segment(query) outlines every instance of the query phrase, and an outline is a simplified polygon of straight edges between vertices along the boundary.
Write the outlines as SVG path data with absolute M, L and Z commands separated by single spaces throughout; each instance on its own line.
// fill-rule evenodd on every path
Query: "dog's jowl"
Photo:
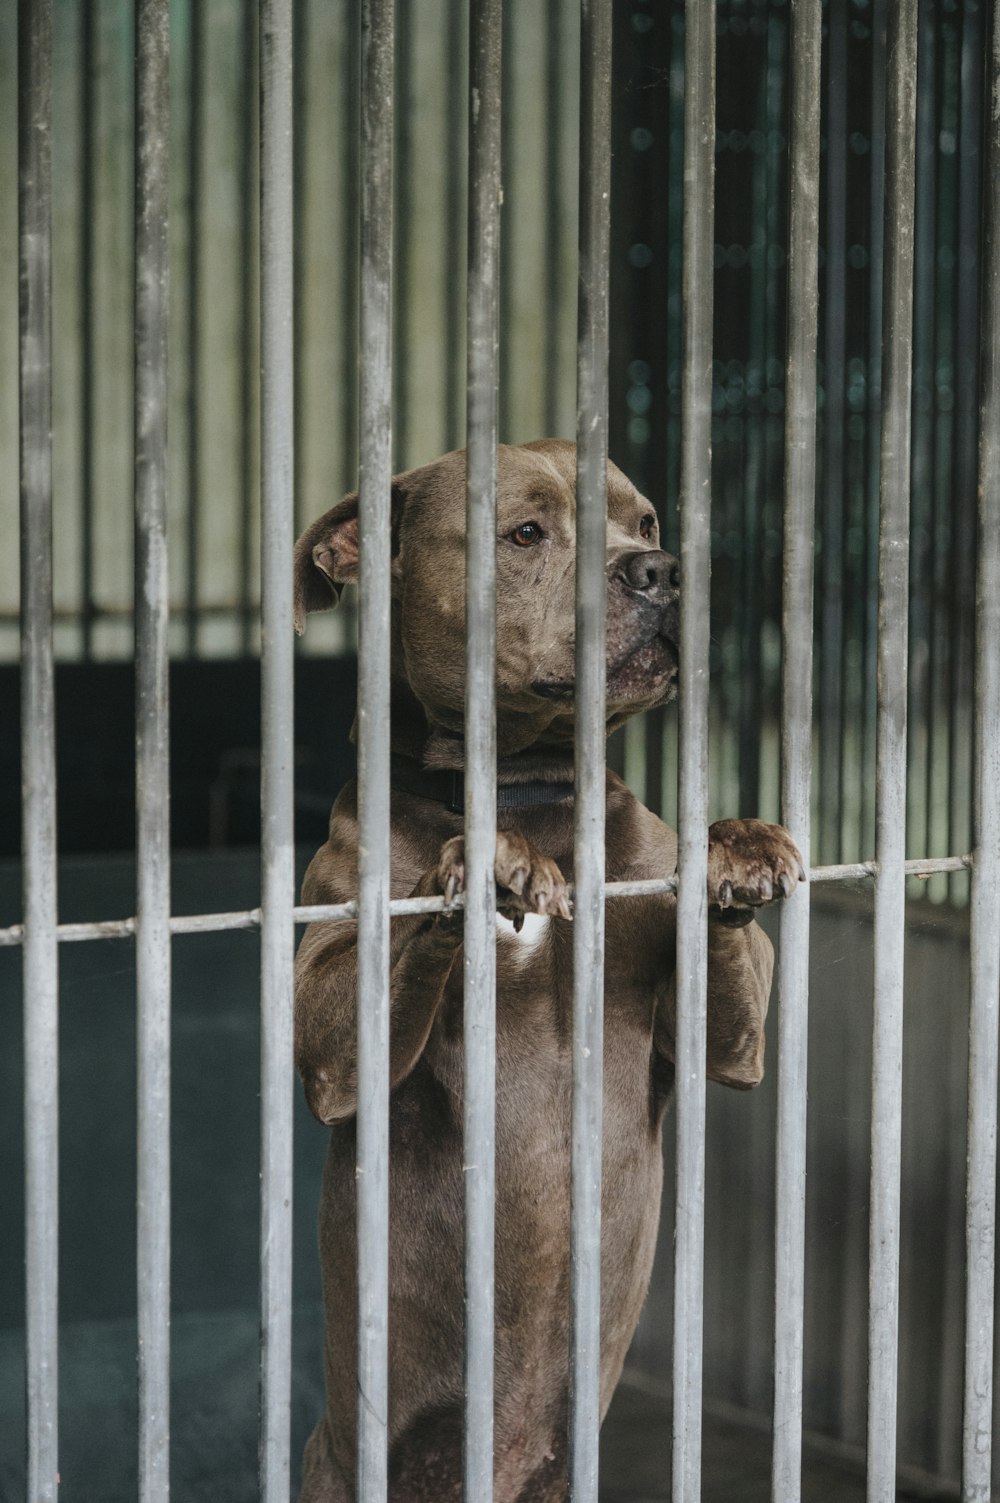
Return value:
M 575 450 L 568 442 L 544 441 L 498 452 L 497 541 L 497 1057 L 495 1498 L 500 1503 L 565 1499 L 568 1365 L 572 940 L 567 884 L 573 881 L 573 750 Z M 463 1382 L 462 920 L 459 916 L 396 917 L 391 931 L 390 1346 L 389 1468 L 392 1503 L 461 1499 Z M 393 482 L 392 613 L 392 896 L 453 894 L 463 882 L 464 527 L 465 455 L 457 452 L 400 476 Z M 645 1296 L 654 1252 L 661 1188 L 660 1125 L 674 1078 L 675 902 L 660 895 L 609 903 L 606 921 L 601 1400 L 607 1409 Z M 301 941 L 296 968 L 296 1057 L 310 1107 L 332 1129 L 320 1217 L 326 1320 L 327 1410 L 307 1446 L 303 1500 L 341 1503 L 354 1499 L 356 1380 L 355 1278 L 356 936 L 353 922 L 312 924 Z M 783 829 L 753 820 L 726 820 L 709 830 L 708 1076 L 743 1090 L 761 1080 L 772 954 L 753 909 L 788 894 L 804 876 L 798 853 Z M 609 465 L 607 544 L 607 729 L 673 695 L 677 671 L 678 565 L 659 548 L 655 513 L 621 472 Z M 309 611 L 329 608 L 358 568 L 357 497 L 348 497 L 308 529 L 295 550 L 297 626 Z M 665 877 L 676 870 L 676 837 L 609 771 L 606 784 L 606 879 Z M 334 802 L 327 841 L 310 865 L 302 895 L 306 903 L 340 902 L 356 896 L 357 808 L 353 781 Z

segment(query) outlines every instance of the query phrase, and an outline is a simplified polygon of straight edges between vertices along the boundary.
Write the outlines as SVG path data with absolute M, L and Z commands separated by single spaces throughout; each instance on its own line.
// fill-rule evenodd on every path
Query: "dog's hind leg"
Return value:
M 460 1404 L 425 1413 L 417 1417 L 393 1445 L 389 1460 L 389 1503 L 463 1503 L 463 1413 Z
M 303 1478 L 298 1503 L 352 1503 L 354 1491 L 344 1480 L 333 1455 L 325 1417 L 318 1424 L 307 1442 L 303 1459 Z

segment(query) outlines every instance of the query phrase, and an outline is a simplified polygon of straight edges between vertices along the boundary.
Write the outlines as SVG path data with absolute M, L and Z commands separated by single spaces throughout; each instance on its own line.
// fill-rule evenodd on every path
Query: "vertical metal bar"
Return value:
M 249 656 L 254 644 L 253 571 L 254 511 L 258 473 L 259 424 L 257 406 L 259 358 L 258 291 L 260 272 L 258 262 L 258 130 L 259 126 L 258 19 L 253 7 L 247 6 L 242 21 L 243 95 L 240 126 L 240 163 L 242 190 L 240 210 L 241 277 L 240 294 L 241 318 L 240 343 L 240 443 L 241 495 L 239 590 L 239 637 L 242 654 Z
M 559 401 L 559 375 L 558 370 L 560 322 L 556 312 L 560 304 L 563 274 L 562 235 L 563 217 L 560 188 L 561 122 L 564 96 L 563 76 L 564 56 L 562 41 L 563 6 L 552 0 L 545 12 L 545 139 L 544 150 L 545 172 L 545 294 L 548 313 L 545 322 L 545 433 L 552 436 L 557 432 Z
M 345 52 L 347 60 L 344 83 L 344 98 L 341 108 L 342 134 L 345 157 L 342 169 L 345 183 L 344 211 L 345 223 L 352 238 L 351 248 L 344 256 L 344 273 L 339 297 L 338 320 L 345 348 L 351 352 L 347 366 L 348 371 L 352 370 L 359 346 L 359 245 L 357 237 L 360 211 L 360 160 L 357 141 L 357 123 L 360 117 L 360 6 L 352 5 L 347 8 L 345 27 Z M 341 404 L 343 424 L 339 440 L 342 456 L 343 488 L 349 489 L 358 470 L 359 418 L 359 393 L 357 380 L 347 381 Z M 345 604 L 352 613 L 355 607 L 349 599 Z
M 975 591 L 975 537 L 974 484 L 979 280 L 976 274 L 980 214 L 981 175 L 980 142 L 983 126 L 983 98 L 984 14 L 972 5 L 963 11 L 959 82 L 960 124 L 958 139 L 959 167 L 955 294 L 955 362 L 954 475 L 955 516 L 952 552 L 952 601 L 954 648 L 950 717 L 948 786 L 950 795 L 947 850 L 969 849 L 971 816 L 969 769 L 973 761 L 969 707 L 974 675 L 974 616 L 971 604 Z M 964 873 L 951 877 L 948 887 L 953 900 L 960 902 L 967 889 L 968 875 Z
M 444 128 L 443 154 L 446 163 L 442 270 L 444 274 L 444 301 L 446 306 L 459 285 L 462 266 L 462 248 L 455 228 L 460 221 L 462 198 L 463 144 L 462 135 L 465 122 L 466 90 L 466 39 L 464 33 L 466 10 L 463 0 L 447 0 L 447 61 L 446 102 L 442 117 Z M 445 443 L 448 451 L 458 446 L 462 422 L 463 394 L 458 376 L 461 347 L 461 325 L 458 319 L 450 318 L 446 321 L 445 340 Z
M 810 862 L 812 715 L 812 652 L 816 446 L 816 377 L 820 148 L 821 0 L 792 0 L 787 395 L 785 431 L 785 498 L 784 585 L 782 605 L 782 818 L 796 842 L 807 870 Z M 786 903 L 781 916 L 778 1109 L 776 1161 L 775 1344 L 775 1386 L 772 1497 L 775 1503 L 797 1503 L 801 1492 L 809 947 L 809 890 L 799 888 Z
M 600 1322 L 604 965 L 606 606 L 612 9 L 610 0 L 582 0 L 579 207 L 575 689 L 574 945 L 571 1244 L 570 1490 L 575 1503 L 596 1503 L 598 1492 L 598 1443 L 600 1420 Z
M 967 1206 L 967 1275 L 962 1487 L 963 1503 L 988 1503 L 991 1496 L 998 1060 L 998 998 L 1000 994 L 1000 610 L 1000 112 L 1000 28 L 994 20 L 991 54 L 992 67 L 986 96 L 990 101 L 987 165 L 983 180 L 985 217 L 982 290 L 980 431 L 979 435 L 979 530 L 977 567 L 973 835 L 975 858 L 972 874 L 970 925 L 971 984 Z
M 488 1503 L 493 1494 L 495 1083 L 495 980 L 496 906 L 494 872 L 496 836 L 495 609 L 497 410 L 501 167 L 501 0 L 476 0 L 470 15 L 467 406 L 468 416 L 466 576 L 467 681 L 465 720 L 465 846 L 466 900 L 464 938 L 465 1382 L 466 1393 L 464 1461 L 465 1497 Z
M 881 339 L 882 335 L 885 120 L 885 41 L 887 0 L 872 0 L 872 58 L 870 184 L 870 256 L 867 373 L 868 397 L 866 412 L 866 520 L 864 544 L 864 677 L 862 727 L 862 774 L 864 781 L 861 824 L 857 854 L 864 859 L 874 846 L 874 800 L 868 790 L 874 786 L 877 655 L 877 519 L 880 472 L 878 440 L 881 410 Z
M 137 0 L 135 74 L 135 384 L 134 388 L 137 905 L 136 950 L 137 992 L 137 1237 L 139 1400 L 139 1492 L 143 1503 L 165 1503 L 169 1495 L 170 1260 L 170 1017 L 171 993 L 168 673 L 167 461 L 169 261 L 169 0 Z
M 901 0 L 889 9 L 884 246 L 883 399 L 880 506 L 876 843 L 875 940 L 869 1296 L 868 1503 L 887 1503 L 895 1497 L 896 1427 L 905 879 L 906 699 L 912 326 L 915 161 L 914 156 L 917 48 L 917 0 Z
M 390 706 L 389 649 L 390 599 L 392 323 L 392 184 L 394 21 L 392 0 L 363 0 L 362 19 L 361 104 L 362 130 L 361 189 L 360 433 L 361 439 L 359 510 L 360 527 L 358 752 L 359 822 L 357 1231 L 358 1235 L 358 1494 L 360 1503 L 381 1503 L 387 1491 L 388 1299 L 389 933 L 389 728 Z
M 293 814 L 293 652 L 291 551 L 294 538 L 293 451 L 294 363 L 293 340 L 293 147 L 292 0 L 262 0 L 260 11 L 260 145 L 262 588 L 261 686 L 262 745 L 261 1110 L 261 1209 L 260 1484 L 265 1503 L 288 1499 L 290 1433 L 293 1114 L 293 1000 L 292 993 L 294 873 Z
M 696 1503 L 700 1496 L 703 1301 L 705 1080 L 707 957 L 708 683 L 711 455 L 715 98 L 715 7 L 696 4 L 686 9 L 684 150 L 682 439 L 680 509 L 681 615 L 677 941 L 676 990 L 677 1183 L 675 1212 L 673 1503 Z
M 192 658 L 197 656 L 199 616 L 199 532 L 201 457 L 200 369 L 201 341 L 201 216 L 204 137 L 204 59 L 206 39 L 206 7 L 191 0 L 190 15 L 188 143 L 187 343 L 187 510 L 185 532 L 186 554 L 186 589 L 185 632 L 187 653 Z
M 820 721 L 820 840 L 822 859 L 835 863 L 842 858 L 842 741 L 844 434 L 847 154 L 847 3 L 836 3 L 829 9 L 827 197 L 825 297 L 823 458 L 824 482 L 821 567 L 822 573 L 821 616 L 822 647 L 819 670 Z
M 94 284 L 96 199 L 95 194 L 95 118 L 97 106 L 97 71 L 95 65 L 96 0 L 83 0 L 80 12 L 81 41 L 80 192 L 79 244 L 80 248 L 80 468 L 81 504 L 80 577 L 82 634 L 82 654 L 85 662 L 92 658 L 95 613 L 94 586 L 94 468 L 95 386 L 93 359 L 95 316 Z
M 480 0 L 472 7 L 469 43 L 469 321 L 468 344 L 468 483 L 466 489 L 465 873 L 465 1496 L 489 1501 L 493 1496 L 493 1244 L 496 1135 L 496 886 L 493 874 L 496 846 L 496 385 L 499 365 L 499 211 L 501 196 L 501 0 Z
M 916 733 L 909 738 L 908 801 L 908 845 L 926 855 L 931 850 L 930 792 L 936 739 L 933 723 L 937 659 L 934 600 L 938 589 L 932 546 L 940 520 L 935 517 L 934 453 L 937 423 L 935 396 L 935 284 L 936 280 L 935 227 L 938 128 L 935 65 L 937 19 L 935 0 L 918 0 L 918 24 L 920 67 L 916 108 L 916 176 L 914 258 L 913 436 L 911 462 L 911 532 L 910 569 L 908 723 Z
M 28 1495 L 34 1503 L 53 1503 L 57 1496 L 58 1382 L 58 998 L 54 688 L 52 637 L 52 509 L 51 130 L 52 0 L 21 0 L 18 31 L 19 313 L 21 576 L 23 870 L 24 938 L 23 957 L 24 1045 L 27 1446 Z
M 667 165 L 666 213 L 667 225 L 667 258 L 666 295 L 668 308 L 680 306 L 683 272 L 682 250 L 684 115 L 684 15 L 675 10 L 670 17 L 671 32 L 668 82 Z M 667 398 L 667 414 L 665 493 L 671 498 L 680 493 L 680 471 L 681 455 L 680 424 L 673 414 L 679 411 L 683 337 L 680 318 L 673 316 L 667 322 L 665 383 Z M 662 533 L 666 550 L 679 553 L 679 518 L 677 508 L 671 504 L 667 509 Z
M 399 468 L 406 467 L 410 443 L 411 418 L 409 396 L 409 328 L 414 296 L 413 268 L 414 198 L 413 106 L 414 102 L 413 6 L 402 4 L 396 18 L 397 62 L 393 73 L 396 94 L 393 153 L 394 213 L 393 283 L 394 292 L 392 369 L 393 385 L 392 401 L 394 465 Z

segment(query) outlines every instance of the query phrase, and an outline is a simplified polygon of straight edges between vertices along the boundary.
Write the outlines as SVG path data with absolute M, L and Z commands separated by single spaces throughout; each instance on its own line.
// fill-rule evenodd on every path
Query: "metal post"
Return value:
M 972 874 L 970 928 L 971 984 L 967 1214 L 966 1342 L 962 1480 L 962 1503 L 989 1503 L 991 1486 L 993 1385 L 998 1057 L 998 998 L 1000 994 L 1000 687 L 1000 185 L 1000 119 L 993 110 L 989 123 L 987 168 L 984 175 L 985 221 L 982 292 L 978 574 L 976 597 L 976 633 L 973 842 L 975 859 Z M 991 82 L 986 96 L 995 100 L 1000 90 L 1000 27 L 994 23 Z
M 262 582 L 261 690 L 262 739 L 261 836 L 261 1213 L 260 1486 L 265 1503 L 288 1499 L 290 1455 L 293 1115 L 293 1009 L 292 972 L 294 944 L 293 743 L 293 649 L 291 552 L 294 539 L 293 446 L 292 0 L 262 0 L 260 11 L 261 417 L 261 560 Z
M 810 858 L 812 722 L 812 655 L 816 431 L 816 374 L 820 144 L 821 0 L 792 0 L 792 29 L 788 341 L 786 428 L 784 587 L 782 606 L 782 815 L 808 870 Z M 775 1503 L 797 1503 L 801 1487 L 809 945 L 810 906 L 808 889 L 799 888 L 786 903 L 781 916 L 778 1109 L 776 1162 L 775 1347 L 775 1386 L 772 1497 Z
M 199 520 L 201 500 L 202 446 L 201 378 L 203 301 L 202 296 L 202 230 L 206 103 L 205 72 L 207 7 L 193 2 L 190 13 L 189 63 L 188 184 L 187 311 L 186 327 L 187 385 L 187 449 L 186 458 L 187 510 L 185 530 L 185 616 L 187 653 L 194 658 L 198 652 L 201 581 L 199 563 Z
M 466 1396 L 464 1468 L 466 1498 L 489 1503 L 493 1487 L 495 1158 L 495 985 L 496 905 L 494 871 L 496 838 L 495 607 L 498 332 L 501 172 L 501 0 L 478 0 L 471 12 L 470 56 L 467 389 L 468 393 L 466 579 L 467 680 L 465 722 L 465 855 L 466 889 L 464 938 L 465 1375 Z
M 600 1336 L 604 965 L 606 600 L 611 101 L 611 0 L 583 0 L 581 11 L 581 72 L 577 434 L 575 696 L 574 926 L 571 1263 L 570 1486 L 574 1503 L 596 1503 L 598 1492 L 598 1441 L 600 1421 Z
M 361 1503 L 381 1503 L 387 1492 L 388 1337 L 389 902 L 390 848 L 389 838 L 390 644 L 392 184 L 394 19 L 392 0 L 365 0 L 362 13 L 361 301 L 360 322 L 361 393 L 358 754 L 359 818 L 357 1212 L 358 1256 L 358 1496 Z
M 914 202 L 914 149 L 917 47 L 917 0 L 901 0 L 889 9 L 884 244 L 883 362 L 879 572 L 876 858 L 871 1207 L 870 1211 L 868 1503 L 889 1503 L 895 1496 L 896 1429 L 905 881 L 906 698 Z
M 874 799 L 870 794 L 875 758 L 876 683 L 877 677 L 877 522 L 880 467 L 877 456 L 881 417 L 883 270 L 883 215 L 885 144 L 885 88 L 886 0 L 873 0 L 871 18 L 872 47 L 870 204 L 870 263 L 868 283 L 869 323 L 867 358 L 865 538 L 864 543 L 864 634 L 863 701 L 861 739 L 861 765 L 864 782 L 858 848 L 862 857 L 874 847 Z
M 169 0 L 136 0 L 135 263 L 135 601 L 137 897 L 136 952 L 137 988 L 137 1255 L 139 1415 L 139 1492 L 143 1503 L 165 1503 L 169 1495 L 170 1276 L 170 1023 L 171 999 L 168 675 L 167 458 L 167 349 L 169 297 Z
M 27 1454 L 28 1497 L 35 1503 L 53 1503 L 57 1495 L 58 1415 L 58 1003 L 54 687 L 52 640 L 52 517 L 51 128 L 52 0 L 21 0 L 18 37 L 19 307 L 22 721 L 24 955 L 23 960 L 24 1041 Z
M 712 350 L 715 106 L 715 7 L 695 4 L 686 8 L 684 165 L 682 442 L 680 508 L 681 624 L 679 754 L 679 799 L 676 1000 L 677 1172 L 675 1221 L 673 1503 L 696 1503 L 700 1496 L 703 1301 L 705 1078 L 707 956 L 708 678 L 711 475 L 711 362 Z
M 820 811 L 821 859 L 832 861 L 842 860 L 843 716 L 842 669 L 844 633 L 843 602 L 845 451 L 845 336 L 847 164 L 847 64 L 848 6 L 841 3 L 829 7 L 828 113 L 826 169 L 827 211 L 825 288 L 823 458 L 821 646 L 819 669 L 820 733 Z

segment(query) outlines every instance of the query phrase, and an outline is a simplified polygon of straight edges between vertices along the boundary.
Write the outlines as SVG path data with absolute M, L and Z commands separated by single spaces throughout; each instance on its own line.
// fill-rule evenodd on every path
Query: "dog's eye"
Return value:
M 649 539 L 652 535 L 657 523 L 656 515 L 651 513 L 642 518 L 639 525 L 640 536 L 644 539 Z
M 536 522 L 526 522 L 521 524 L 509 535 L 512 541 L 521 546 L 529 546 L 539 540 L 543 534 L 540 527 Z

